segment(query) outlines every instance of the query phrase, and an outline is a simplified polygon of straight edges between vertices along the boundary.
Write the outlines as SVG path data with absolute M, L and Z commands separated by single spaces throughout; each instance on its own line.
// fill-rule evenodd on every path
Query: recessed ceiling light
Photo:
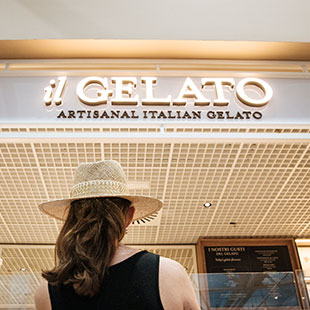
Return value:
M 310 239 L 295 239 L 295 242 L 298 243 L 305 243 L 310 244 Z
M 127 185 L 129 190 L 149 190 L 150 188 L 150 182 L 148 181 L 129 181 L 129 179 Z
M 209 202 L 206 202 L 206 204 L 205 202 L 203 206 L 207 208 L 209 208 L 213 205 Z
M 21 266 L 20 271 L 24 272 L 25 270 L 26 272 L 26 268 L 22 267 Z

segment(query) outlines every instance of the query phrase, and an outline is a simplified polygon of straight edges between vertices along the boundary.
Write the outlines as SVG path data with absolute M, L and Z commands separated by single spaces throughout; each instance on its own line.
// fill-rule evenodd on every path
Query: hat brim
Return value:
M 157 199 L 145 196 L 120 195 L 110 195 L 106 196 L 86 197 L 72 198 L 74 199 L 64 199 L 51 201 L 39 204 L 39 209 L 48 215 L 60 220 L 65 220 L 67 216 L 71 203 L 71 202 L 82 199 L 89 198 L 105 198 L 114 197 L 123 198 L 129 200 L 135 208 L 135 212 L 134 216 L 133 221 L 139 220 L 151 215 L 160 210 L 163 204 L 159 199 Z

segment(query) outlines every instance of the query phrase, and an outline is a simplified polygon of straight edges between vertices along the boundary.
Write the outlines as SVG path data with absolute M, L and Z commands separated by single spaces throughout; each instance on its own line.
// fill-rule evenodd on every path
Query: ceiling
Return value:
M 0 309 L 33 309 L 33 294 L 40 281 L 40 270 L 54 265 L 54 244 L 63 223 L 39 212 L 38 204 L 45 201 L 69 197 L 74 172 L 79 163 L 111 159 L 119 161 L 126 172 L 132 194 L 152 196 L 162 200 L 165 205 L 153 221 L 145 223 L 134 223 L 129 229 L 124 242 L 177 260 L 191 273 L 197 272 L 194 246 L 199 237 L 261 237 L 265 238 L 280 237 L 309 238 L 310 234 L 310 131 L 309 127 L 231 126 L 165 126 L 104 126 L 90 127 L 68 126 L 2 125 L 0 129 L 0 245 L 3 264 L 0 269 Z M 206 202 L 213 204 L 210 208 L 203 207 Z M 154 134 L 161 138 L 150 138 Z M 92 138 L 94 132 L 97 138 Z M 126 138 L 120 138 L 123 133 Z
M 134 194 L 152 196 L 162 200 L 164 204 L 159 220 L 147 224 L 136 224 L 130 228 L 125 240 L 129 244 L 195 244 L 200 236 L 216 237 L 221 236 L 249 236 L 253 237 L 266 236 L 279 236 L 306 237 L 310 236 L 310 214 L 308 210 L 310 195 L 310 157 L 309 143 L 304 142 L 278 143 L 212 143 L 81 143 L 72 141 L 68 143 L 0 143 L 0 209 L 1 215 L 0 230 L 0 243 L 41 244 L 54 244 L 62 222 L 50 218 L 38 210 L 38 204 L 44 201 L 69 197 L 74 171 L 79 163 L 111 159 L 119 161 L 126 172 L 129 183 L 144 182 L 150 188 L 130 190 Z M 212 207 L 204 208 L 204 202 L 212 202 Z

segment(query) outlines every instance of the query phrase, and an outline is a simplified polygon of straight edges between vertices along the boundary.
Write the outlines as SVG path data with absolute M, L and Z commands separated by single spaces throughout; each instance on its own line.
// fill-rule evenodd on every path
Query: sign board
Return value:
M 234 124 L 309 124 L 310 106 L 307 101 L 310 96 L 310 79 L 260 78 L 253 77 L 239 78 L 230 77 L 216 78 L 208 76 L 202 78 L 192 77 L 111 77 L 100 76 L 80 77 L 73 76 L 36 77 L 0 77 L 0 122 L 5 123 L 117 123 L 123 122 L 158 123 Z
M 207 273 L 239 272 L 280 272 L 293 271 L 287 246 L 273 246 L 270 245 L 266 246 L 228 246 L 224 247 L 220 246 L 204 246 L 207 271 Z
M 300 266 L 294 242 L 292 239 L 200 239 L 197 244 L 198 264 L 198 268 L 199 272 L 206 273 L 206 277 L 202 286 L 208 288 L 204 291 L 202 300 L 208 300 L 207 304 L 210 309 L 261 309 L 286 309 L 288 310 L 299 309 L 300 302 L 296 285 L 293 271 L 300 268 Z

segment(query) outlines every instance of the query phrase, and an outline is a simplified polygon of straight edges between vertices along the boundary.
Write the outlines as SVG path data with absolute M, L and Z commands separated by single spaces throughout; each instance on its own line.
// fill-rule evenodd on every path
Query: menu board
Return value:
M 201 292 L 201 300 L 206 302 L 201 305 L 201 309 L 262 309 L 286 309 L 291 310 L 296 309 L 300 309 L 300 303 L 294 277 L 293 271 L 300 268 L 298 257 L 293 240 L 289 239 L 270 239 L 266 240 L 262 239 L 200 239 L 197 245 L 198 263 L 199 272 L 207 275 L 201 275 L 200 282 L 204 288 Z
M 287 246 L 222 246 L 218 247 L 214 246 L 204 246 L 207 273 L 241 272 L 261 272 L 270 271 L 276 272 L 293 271 Z

